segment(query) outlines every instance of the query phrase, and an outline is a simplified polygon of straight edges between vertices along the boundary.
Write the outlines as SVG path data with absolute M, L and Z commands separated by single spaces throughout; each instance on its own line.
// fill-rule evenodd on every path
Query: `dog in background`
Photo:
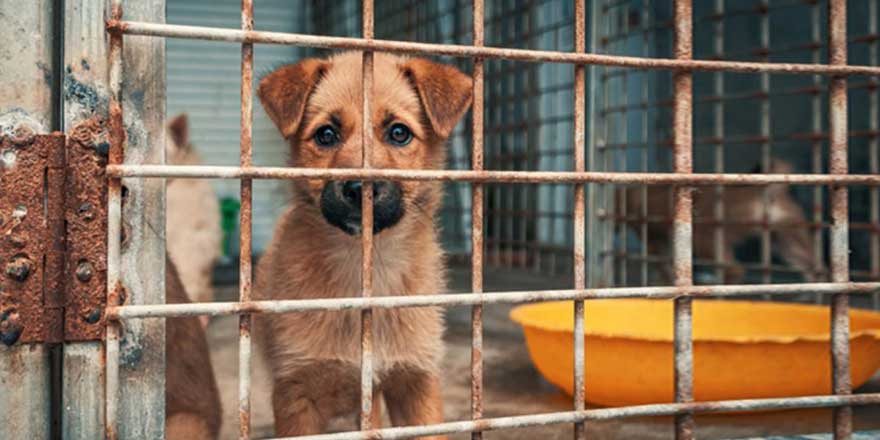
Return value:
M 269 364 L 273 381 L 273 402 L 276 436 L 322 434 L 331 418 L 358 414 L 360 387 L 360 311 L 346 310 L 255 316 L 257 338 Z M 280 219 L 270 245 L 259 263 L 254 294 L 260 300 L 357 297 L 361 289 L 361 182 L 310 180 L 293 183 L 293 204 Z M 312 58 L 276 69 L 260 81 L 258 93 L 264 108 L 290 146 L 293 166 L 317 168 L 357 168 L 362 166 L 362 55 L 356 51 L 319 59 Z M 445 141 L 471 104 L 471 79 L 453 67 L 422 59 L 378 53 L 374 54 L 374 87 L 372 93 L 372 167 L 391 169 L 442 169 L 446 160 Z M 381 396 L 394 426 L 440 423 L 443 418 L 440 378 L 444 324 L 441 310 L 435 307 L 380 309 L 373 312 L 374 427 L 379 427 Z M 436 181 L 373 182 L 374 223 L 373 278 L 374 295 L 433 294 L 445 291 L 445 265 L 434 216 L 442 200 L 442 184 Z
M 166 244 L 168 252 L 178 271 L 185 290 L 192 302 L 211 302 L 214 298 L 212 279 L 213 269 L 221 255 L 222 233 L 220 223 L 220 211 L 216 195 L 208 181 L 203 179 L 177 179 L 167 179 L 166 188 Z M 199 155 L 189 139 L 189 126 L 186 114 L 180 114 L 171 120 L 167 125 L 169 135 L 166 152 L 166 163 L 174 165 L 198 165 L 202 163 Z M 202 324 L 207 325 L 209 317 L 201 317 Z
M 825 269 L 824 263 L 817 267 L 813 241 L 807 226 L 807 219 L 802 208 L 790 194 L 788 184 L 774 184 L 766 186 L 724 186 L 722 200 L 724 218 L 734 223 L 724 226 L 724 282 L 730 284 L 742 282 L 746 270 L 737 262 L 733 252 L 735 247 L 750 238 L 760 236 L 762 230 L 760 225 L 764 220 L 764 192 L 766 187 L 768 201 L 766 210 L 771 232 L 772 248 L 787 264 L 801 273 L 807 282 L 818 282 Z M 671 186 L 647 186 L 647 214 L 649 218 L 659 218 L 665 221 L 648 221 L 647 226 L 648 241 L 647 248 L 650 255 L 671 255 L 672 245 L 671 211 L 673 192 Z M 714 227 L 716 195 L 713 187 L 697 187 L 693 194 L 693 253 L 696 258 L 713 259 L 715 252 Z M 631 187 L 616 191 L 616 207 L 618 213 L 624 212 L 621 208 L 626 207 L 626 225 L 638 234 L 642 225 L 642 213 L 643 187 Z M 769 173 L 792 173 L 792 165 L 779 159 L 772 159 Z M 673 279 L 671 265 L 664 264 L 664 275 L 668 283 Z
M 167 318 L 165 343 L 166 351 L 166 438 L 170 440 L 215 440 L 218 436 L 221 424 L 221 403 L 204 330 L 197 317 Z M 166 303 L 173 304 L 190 302 L 173 263 L 166 257 Z

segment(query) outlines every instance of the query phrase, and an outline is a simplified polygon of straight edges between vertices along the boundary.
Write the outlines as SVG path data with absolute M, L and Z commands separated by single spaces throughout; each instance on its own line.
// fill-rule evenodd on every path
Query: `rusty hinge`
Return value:
M 103 335 L 103 308 L 106 298 L 106 164 L 105 131 L 101 123 L 76 127 L 69 138 L 58 132 L 47 135 L 34 135 L 25 131 L 12 136 L 0 136 L 0 300 L 0 341 L 5 344 L 97 340 Z

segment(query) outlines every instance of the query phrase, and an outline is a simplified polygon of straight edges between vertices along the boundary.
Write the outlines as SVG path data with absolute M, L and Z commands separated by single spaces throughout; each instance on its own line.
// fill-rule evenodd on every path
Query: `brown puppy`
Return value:
M 283 436 L 322 433 L 331 417 L 354 415 L 359 407 L 360 313 L 356 311 L 259 315 L 256 328 L 273 375 L 274 385 L 273 399 L 276 433 Z M 279 220 L 273 241 L 259 263 L 255 296 L 260 299 L 297 299 L 359 296 L 361 284 L 360 183 L 313 180 L 294 183 L 294 204 Z M 258 91 L 263 107 L 290 144 L 293 166 L 320 168 L 356 168 L 362 165 L 361 54 L 349 52 L 325 59 L 310 59 L 279 68 L 261 80 Z M 373 152 L 371 163 L 374 168 L 413 169 L 441 169 L 446 162 L 445 140 L 471 103 L 471 79 L 454 68 L 422 59 L 412 59 L 377 53 L 374 59 L 374 87 L 372 96 Z M 443 196 L 440 182 L 382 182 L 374 182 L 374 266 L 373 277 L 374 295 L 434 294 L 445 290 L 445 269 L 434 217 Z M 439 369 L 442 352 L 443 318 L 438 308 L 376 309 L 373 319 L 376 408 L 382 393 L 393 425 L 410 425 L 442 422 Z
M 221 255 L 221 247 L 222 235 L 220 223 L 220 213 L 217 197 L 209 181 L 202 179 L 168 179 L 166 187 L 166 244 L 169 256 L 176 266 L 182 283 L 192 302 L 211 302 L 214 297 L 212 277 L 214 267 Z M 174 165 L 201 165 L 202 161 L 190 140 L 187 114 L 180 114 L 168 122 L 167 163 Z M 209 317 L 201 317 L 202 324 L 206 325 Z
M 221 423 L 221 409 L 218 389 L 213 371 L 205 333 L 197 318 L 169 318 L 166 322 L 166 438 L 170 440 L 210 440 L 217 439 Z M 166 304 L 189 303 L 186 293 L 173 263 L 166 257 Z
M 789 185 L 774 184 L 766 187 L 768 200 L 767 213 L 769 224 L 775 228 L 771 230 L 772 247 L 791 266 L 802 273 L 807 282 L 819 281 L 817 273 L 825 270 L 825 265 L 815 266 L 815 253 L 803 210 L 789 193 Z M 723 191 L 722 202 L 724 218 L 731 222 L 750 223 L 741 225 L 733 224 L 724 226 L 724 261 L 728 265 L 725 270 L 725 283 L 739 283 L 746 273 L 733 254 L 734 247 L 751 237 L 760 236 L 764 212 L 763 197 L 764 188 L 757 186 L 726 186 Z M 713 259 L 715 251 L 714 227 L 711 223 L 716 219 L 714 214 L 716 195 L 714 188 L 702 187 L 694 190 L 693 207 L 693 251 L 696 258 Z M 647 214 L 649 218 L 671 219 L 672 191 L 670 186 L 647 186 Z M 667 255 L 671 254 L 672 230 L 668 221 L 648 221 L 648 250 L 651 255 Z M 642 203 L 643 188 L 639 187 L 629 187 L 625 189 L 627 225 L 637 234 L 641 227 Z M 773 159 L 769 173 L 791 173 L 791 165 L 781 160 Z M 619 213 L 623 204 L 623 190 L 617 190 L 616 195 L 616 205 Z M 671 266 L 666 265 L 664 272 L 667 283 L 672 281 Z

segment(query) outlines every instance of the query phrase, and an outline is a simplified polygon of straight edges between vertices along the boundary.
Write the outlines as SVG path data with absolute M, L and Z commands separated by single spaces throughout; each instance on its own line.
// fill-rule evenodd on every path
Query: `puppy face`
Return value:
M 349 52 L 325 59 L 309 59 L 277 69 L 261 80 L 258 91 L 263 107 L 291 146 L 292 165 L 296 167 L 325 168 L 359 168 L 363 165 L 362 131 L 362 55 L 358 52 Z M 426 60 L 376 53 L 374 59 L 371 124 L 372 150 L 370 165 L 375 168 L 394 169 L 441 169 L 446 162 L 445 141 L 471 103 L 471 79 L 455 68 Z M 395 182 L 379 181 L 373 183 L 374 201 L 374 232 L 433 217 L 441 198 L 440 182 Z M 294 185 L 297 202 L 318 209 L 328 223 L 352 235 L 360 233 L 361 215 L 361 181 L 297 181 Z

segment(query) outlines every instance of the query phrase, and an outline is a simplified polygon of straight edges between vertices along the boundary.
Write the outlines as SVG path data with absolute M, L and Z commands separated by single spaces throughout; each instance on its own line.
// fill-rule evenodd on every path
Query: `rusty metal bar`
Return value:
M 241 302 L 250 301 L 252 290 L 252 228 L 253 206 L 253 184 L 252 179 L 245 178 L 240 180 L 240 235 L 239 270 L 239 297 Z M 252 167 L 253 149 L 253 67 L 254 55 L 252 43 L 241 43 L 241 88 L 240 93 L 241 109 L 240 132 L 240 163 L 242 167 Z M 251 350 L 251 335 L 252 315 L 243 313 L 239 319 L 239 439 L 246 440 L 250 438 L 250 428 Z M 252 31 L 254 26 L 254 9 L 253 0 L 241 0 L 241 25 L 243 31 Z
M 726 101 L 743 100 L 761 100 L 768 98 L 797 95 L 818 95 L 827 90 L 822 84 L 812 84 L 814 85 L 772 89 L 767 94 L 758 89 L 725 94 L 721 93 L 707 94 L 695 97 L 695 103 L 712 103 L 722 100 Z M 611 106 L 603 110 L 603 114 L 607 114 L 649 108 L 673 107 L 673 99 L 669 97 L 650 102 L 646 99 L 626 105 Z M 848 90 L 872 90 L 878 88 L 875 83 L 868 81 L 848 84 Z M 603 79 L 618 76 L 622 76 L 630 69 L 622 68 L 603 75 Z M 813 131 L 820 134 L 821 126 Z M 820 60 L 815 64 L 822 64 Z
M 851 395 L 850 357 L 849 298 L 845 293 L 832 295 L 831 313 L 832 388 L 835 395 Z M 847 154 L 848 150 L 847 78 L 835 76 L 830 79 L 829 112 L 830 151 L 829 171 L 833 176 L 843 175 L 848 172 Z M 848 201 L 848 187 L 835 185 L 830 187 L 831 197 L 831 260 L 832 282 L 849 282 Z M 829 60 L 832 65 L 845 65 L 847 61 L 846 20 L 846 0 L 830 0 L 829 5 Z M 852 407 L 842 406 L 834 410 L 834 439 L 848 439 L 852 432 Z
M 476 422 L 483 417 L 483 338 L 482 303 L 472 307 L 471 374 L 471 419 Z M 482 295 L 483 287 L 483 233 L 484 229 L 483 212 L 483 185 L 476 183 L 472 185 L 471 218 L 471 270 L 471 291 Z M 477 57 L 474 61 L 472 100 L 472 169 L 476 172 L 482 171 L 484 164 L 484 61 Z M 473 45 L 480 48 L 484 43 L 484 0 L 473 0 Z M 471 435 L 472 440 L 482 440 L 482 432 L 474 431 Z
M 124 153 L 125 131 L 123 124 L 122 101 L 122 59 L 123 35 L 118 32 L 110 32 L 108 56 L 109 60 L 110 114 L 110 144 L 108 165 L 117 165 L 123 163 Z M 121 278 L 121 178 L 111 177 L 108 182 L 108 239 L 107 272 L 108 309 L 118 304 L 122 287 Z M 105 396 L 105 437 L 109 440 L 115 440 L 118 434 L 117 427 L 119 388 L 119 337 L 120 327 L 119 323 L 108 323 L 106 330 L 105 353 L 106 359 Z M 110 18 L 118 20 L 122 18 L 122 0 L 110 0 Z
M 363 308 L 361 315 L 361 398 L 360 429 L 364 431 L 372 429 L 373 377 L 372 340 L 372 308 Z M 372 297 L 373 253 L 373 181 L 363 181 L 361 198 L 362 204 L 362 272 L 361 297 L 366 298 Z M 372 103 L 373 81 L 373 52 L 363 51 L 362 72 L 362 168 L 366 170 L 371 168 L 373 140 Z M 373 0 L 364 0 L 362 6 L 362 25 L 363 39 L 368 42 L 372 40 L 374 35 L 374 7 Z
M 760 162 L 764 173 L 770 172 L 771 152 L 771 111 L 769 94 L 770 88 L 770 76 L 765 72 L 760 75 L 760 92 L 765 97 L 760 100 L 760 136 L 764 139 L 761 143 L 761 153 Z M 770 201 L 768 189 L 764 188 L 761 195 L 762 218 L 763 222 L 760 228 L 760 248 L 762 268 L 762 278 L 765 283 L 771 282 L 771 273 L 769 269 L 771 262 L 771 236 L 769 227 L 770 219 Z M 759 7 L 760 39 L 762 48 L 770 48 L 770 24 L 767 0 L 761 0 Z M 761 61 L 769 63 L 769 51 L 764 51 L 761 55 Z
M 480 421 L 466 421 L 408 427 L 400 427 L 369 431 L 337 433 L 288 438 L 292 440 L 369 440 L 380 438 L 384 440 L 400 439 L 465 432 L 509 429 L 569 423 L 639 417 L 678 415 L 696 413 L 700 414 L 754 410 L 767 410 L 838 407 L 844 405 L 871 405 L 880 403 L 880 393 L 843 396 L 814 396 L 787 398 L 752 399 L 725 401 L 655 404 L 615 408 L 608 408 L 519 416 L 484 419 Z M 286 440 L 279 438 L 272 440 Z
M 812 218 L 814 223 L 822 224 L 824 222 L 823 193 L 824 188 L 817 186 L 812 190 Z M 811 102 L 812 128 L 815 133 L 823 131 L 822 112 L 822 96 L 817 93 L 812 95 Z M 824 237 L 822 228 L 814 228 L 813 237 L 814 267 L 820 267 L 824 266 Z M 811 144 L 812 172 L 817 173 L 823 173 L 823 142 L 817 138 Z M 821 32 L 820 7 L 818 3 L 811 5 L 811 37 L 813 41 L 819 41 Z M 820 48 L 813 49 L 812 62 L 819 63 L 823 60 Z M 814 74 L 812 83 L 814 87 L 824 87 L 822 77 Z M 814 299 L 817 304 L 822 298 L 817 295 Z
M 880 280 L 880 228 L 870 231 L 870 263 L 869 270 L 872 278 Z M 876 87 L 870 92 L 869 103 L 869 130 L 880 131 L 880 88 Z M 869 169 L 871 174 L 880 174 L 880 139 L 873 137 L 868 141 L 869 159 Z M 880 190 L 873 186 L 869 191 L 869 222 L 874 225 L 880 225 Z M 869 33 L 876 35 L 878 31 L 878 2 L 869 2 L 868 22 Z M 870 40 L 868 55 L 870 65 L 880 65 L 880 57 L 878 39 Z M 880 295 L 873 295 L 872 304 L 875 310 L 880 309 Z
M 622 298 L 650 298 L 654 299 L 689 298 L 718 298 L 769 294 L 774 296 L 807 293 L 829 295 L 841 292 L 864 295 L 880 292 L 880 282 L 852 282 L 842 283 L 757 284 L 753 285 L 716 285 L 608 288 L 498 292 L 487 295 L 480 293 L 469 293 L 395 296 L 338 298 L 299 300 L 252 301 L 246 303 L 228 302 L 119 306 L 107 310 L 108 318 L 117 320 L 165 317 L 232 315 L 246 313 L 286 313 L 316 311 L 332 311 L 371 308 L 393 308 L 439 306 L 463 306 L 481 304 L 512 304 L 551 301 L 565 301 Z
M 649 255 L 648 246 L 649 234 L 647 221 L 642 221 L 639 226 L 640 256 L 645 258 Z M 642 108 L 641 133 L 641 142 L 647 144 L 649 140 L 649 111 L 647 107 Z M 642 186 L 640 193 L 640 215 L 644 218 L 648 218 L 648 186 Z M 640 268 L 640 284 L 645 287 L 650 283 L 649 274 L 649 268 L 647 260 L 643 260 L 639 262 Z M 642 84 L 641 97 L 642 102 L 648 102 L 649 98 L 649 82 L 648 71 L 642 71 L 642 76 L 641 80 Z M 643 19 L 643 23 L 647 25 L 652 18 L 651 14 L 653 5 L 649 0 L 644 0 L 642 7 Z M 641 148 L 641 172 L 649 172 L 648 148 L 646 145 Z M 642 56 L 647 56 L 650 52 L 649 50 L 650 36 L 647 32 L 642 35 Z
M 603 65 L 647 69 L 703 71 L 720 71 L 750 73 L 845 75 L 857 75 L 880 76 L 880 66 L 842 65 L 821 65 L 790 63 L 772 63 L 646 58 L 583 53 L 547 51 L 410 42 L 357 38 L 306 35 L 302 34 L 255 31 L 246 32 L 241 30 L 209 27 L 173 25 L 134 21 L 111 20 L 108 24 L 109 29 L 131 35 L 195 39 L 214 41 L 263 43 L 333 49 L 367 50 L 399 53 L 464 57 L 496 58 L 516 61 Z
M 579 291 L 586 287 L 585 246 L 585 187 L 582 182 L 574 186 L 574 196 L 573 221 L 574 225 L 573 240 L 573 252 L 574 288 Z M 582 300 L 575 300 L 574 305 L 573 349 L 574 393 L 574 411 L 581 411 L 585 410 L 585 366 L 584 361 L 585 355 L 584 304 Z M 585 65 L 575 65 L 574 78 L 574 166 L 575 172 L 584 172 L 586 168 L 585 119 L 585 80 L 586 76 Z M 574 39 L 575 53 L 586 53 L 586 0 L 575 0 L 575 24 Z M 586 426 L 582 421 L 574 424 L 574 440 L 582 440 L 586 438 Z
M 724 207 L 723 203 L 724 187 L 719 185 L 715 189 L 715 197 L 713 214 L 718 224 L 713 230 L 714 250 L 714 259 L 719 263 L 715 272 L 717 282 L 724 283 L 724 271 L 722 265 L 726 263 L 725 229 L 721 222 L 724 218 Z M 719 99 L 714 103 L 713 126 L 713 136 L 719 139 L 724 139 L 725 134 L 724 123 L 725 100 Z M 724 53 L 724 20 L 716 20 L 714 24 L 713 49 L 716 57 L 722 57 Z M 724 143 L 715 144 L 714 153 L 714 168 L 716 173 L 723 173 L 725 168 Z M 724 75 L 721 71 L 713 75 L 713 91 L 716 96 L 724 96 Z M 714 14 L 721 16 L 725 13 L 724 0 L 715 0 Z
M 686 403 L 693 401 L 693 352 L 692 329 L 692 298 L 675 298 L 674 311 L 674 373 L 675 401 Z M 674 168 L 675 173 L 688 174 L 693 173 L 692 116 L 692 73 L 685 71 L 678 71 L 673 75 L 675 103 L 673 108 Z M 693 285 L 692 260 L 693 229 L 692 220 L 692 188 L 685 186 L 676 186 L 674 190 L 674 213 L 673 236 L 674 279 L 676 287 L 684 287 Z M 673 46 L 676 59 L 689 60 L 693 57 L 692 38 L 692 7 L 691 0 L 674 0 L 675 32 Z M 694 422 L 692 414 L 682 413 L 675 416 L 676 439 L 683 440 L 694 438 Z
M 108 165 L 107 172 L 110 177 L 137 177 L 210 178 L 233 179 L 244 178 L 294 180 L 322 179 L 331 180 L 409 180 L 424 181 L 437 180 L 455 182 L 496 183 L 599 183 L 663 185 L 675 184 L 700 186 L 723 185 L 765 185 L 778 183 L 792 185 L 855 185 L 880 186 L 880 175 L 866 174 L 831 175 L 825 174 L 747 174 L 727 173 L 723 174 L 705 173 L 684 174 L 668 173 L 575 172 L 523 171 L 421 170 L 343 168 L 328 169 L 267 167 L 199 166 L 148 165 Z
M 599 152 L 602 169 L 607 172 L 612 170 L 612 152 L 606 148 L 612 138 L 614 119 L 605 113 L 601 113 L 603 133 L 601 140 L 596 146 Z M 602 274 L 598 285 L 609 286 L 614 286 L 613 262 L 610 258 L 599 258 L 599 266 Z M 605 253 L 613 251 L 613 225 L 609 222 L 602 222 L 601 245 L 602 253 L 598 253 L 600 257 Z M 605 212 L 613 212 L 615 208 L 613 200 L 613 189 L 611 185 L 604 184 L 599 186 L 602 193 L 602 205 Z M 602 75 L 602 110 L 609 108 L 610 96 L 610 78 L 606 75 Z M 609 32 L 614 22 L 607 9 L 603 9 L 600 20 L 602 26 Z M 602 41 L 602 52 L 610 52 L 608 41 Z

